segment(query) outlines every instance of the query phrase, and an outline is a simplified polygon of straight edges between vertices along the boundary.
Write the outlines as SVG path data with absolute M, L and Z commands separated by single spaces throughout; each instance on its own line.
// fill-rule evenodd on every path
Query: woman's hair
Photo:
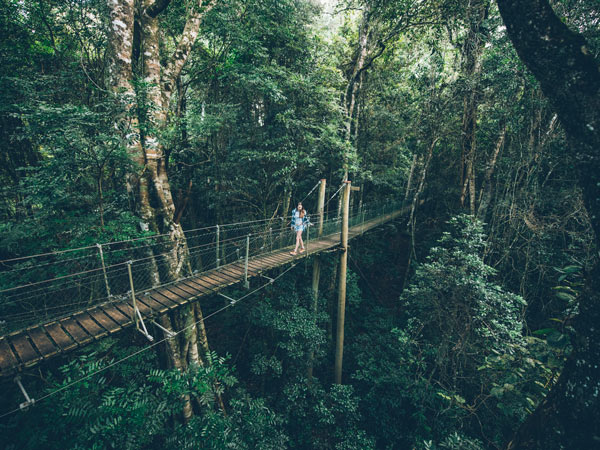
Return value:
M 299 215 L 301 218 L 305 218 L 304 217 L 306 213 L 306 211 L 303 207 L 302 203 L 298 203 L 298 207 L 301 207 L 301 210 L 299 211 Z

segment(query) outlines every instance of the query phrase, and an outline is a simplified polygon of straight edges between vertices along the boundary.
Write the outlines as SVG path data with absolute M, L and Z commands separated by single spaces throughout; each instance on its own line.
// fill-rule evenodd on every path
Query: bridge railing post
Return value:
M 219 268 L 220 266 L 220 255 L 219 251 L 220 235 L 220 229 L 219 225 L 216 225 L 216 268 Z
M 250 240 L 250 236 L 249 233 L 246 237 L 246 252 L 245 256 L 244 273 L 244 287 L 249 290 L 248 271 L 248 262 L 249 256 Z
M 106 269 L 104 257 L 103 253 L 102 244 L 97 243 L 96 245 L 98 249 L 102 267 L 105 284 L 106 292 L 108 297 L 111 297 L 110 287 L 109 284 Z
M 273 250 L 273 246 L 272 231 L 272 227 L 270 227 L 269 230 L 269 247 L 271 253 Z
M 306 228 L 307 230 L 307 234 L 306 249 L 306 254 L 308 255 L 309 248 L 310 232 L 310 223 L 308 223 Z
M 130 285 L 130 289 L 132 301 L 132 320 L 134 321 L 136 328 L 139 328 L 138 317 L 136 313 L 137 307 L 133 278 L 132 273 L 132 262 L 131 260 L 127 262 L 128 273 Z
M 366 211 L 365 213 L 364 207 L 361 212 L 362 212 L 362 219 L 361 234 L 364 234 L 364 229 L 365 215 Z

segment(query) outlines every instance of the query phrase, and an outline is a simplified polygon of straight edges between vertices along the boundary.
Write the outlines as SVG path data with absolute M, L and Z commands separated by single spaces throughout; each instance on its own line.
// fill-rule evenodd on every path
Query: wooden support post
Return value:
M 351 186 L 351 181 L 346 181 L 343 198 L 343 214 L 341 238 L 341 244 L 342 250 L 340 257 L 338 296 L 337 325 L 336 334 L 336 344 L 335 363 L 334 382 L 341 385 L 342 379 L 342 369 L 343 351 L 344 331 L 346 288 L 347 265 L 348 251 L 348 237 L 349 205 Z
M 313 261 L 312 288 L 312 303 L 313 321 L 316 326 L 316 317 L 318 309 L 318 296 L 320 276 L 320 260 L 318 254 L 315 254 Z M 326 179 L 321 179 L 320 184 L 317 210 L 319 218 L 317 234 L 317 238 L 322 237 L 324 222 L 324 209 L 326 186 Z M 307 370 L 308 379 L 311 381 L 313 374 L 314 350 L 312 350 L 309 355 L 308 369 Z
M 326 190 L 326 179 L 321 179 L 320 184 L 317 211 L 319 215 L 318 232 L 317 236 L 320 237 L 322 236 L 324 223 L 324 206 Z
M 139 329 L 139 321 L 138 317 L 136 313 L 137 307 L 135 293 L 134 284 L 132 274 L 132 261 L 128 261 L 127 264 L 130 286 L 132 302 L 132 319 L 134 322 L 137 329 Z
M 102 244 L 96 244 L 96 245 L 98 249 L 102 267 L 105 284 L 106 291 L 107 293 L 107 297 L 111 297 L 111 294 L 107 275 L 105 263 L 103 253 Z

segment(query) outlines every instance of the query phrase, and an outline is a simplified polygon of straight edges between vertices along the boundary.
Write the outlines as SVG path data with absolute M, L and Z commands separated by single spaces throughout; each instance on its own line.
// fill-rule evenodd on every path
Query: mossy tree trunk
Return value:
M 185 236 L 175 214 L 176 210 L 167 174 L 167 163 L 164 150 L 159 138 L 160 131 L 166 126 L 172 93 L 198 34 L 201 21 L 205 13 L 212 8 L 214 0 L 205 5 L 200 1 L 192 5 L 184 29 L 173 54 L 168 58 L 166 65 L 161 64 L 160 43 L 159 16 L 169 6 L 170 0 L 116 0 L 109 2 L 111 23 L 108 85 L 111 90 L 126 99 L 125 113 L 116 122 L 125 137 L 130 157 L 137 164 L 138 172 L 130 175 L 128 182 L 130 193 L 135 199 L 136 211 L 142 222 L 142 228 L 151 230 L 168 237 L 164 246 L 154 249 L 153 263 L 150 271 L 151 283 L 155 286 L 178 279 L 189 269 L 189 255 Z M 184 329 L 176 338 L 167 341 L 167 352 L 171 366 L 184 371 L 195 365 L 203 365 L 202 354 L 208 351 L 208 343 L 199 304 L 190 304 L 160 319 L 165 328 L 178 331 Z M 184 398 L 183 415 L 187 421 L 193 414 L 190 397 Z M 140 83 L 136 90 L 134 79 Z M 147 107 L 140 108 L 141 103 Z

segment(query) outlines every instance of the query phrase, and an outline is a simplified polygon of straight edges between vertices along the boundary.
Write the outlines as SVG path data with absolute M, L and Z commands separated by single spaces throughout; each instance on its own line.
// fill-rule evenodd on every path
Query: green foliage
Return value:
M 542 340 L 523 337 L 522 312 L 526 304 L 521 297 L 507 292 L 491 281 L 495 271 L 484 263 L 481 256 L 485 246 L 485 237 L 481 223 L 469 216 L 458 216 L 448 222 L 449 231 L 443 233 L 424 264 L 418 267 L 411 284 L 401 297 L 407 322 L 406 331 L 418 349 L 422 359 L 418 367 L 424 364 L 423 376 L 439 387 L 437 395 L 446 402 L 448 408 L 440 415 L 446 422 L 438 432 L 447 433 L 459 424 L 470 430 L 469 417 L 475 415 L 488 434 L 487 439 L 502 441 L 502 435 L 524 419 L 547 392 L 548 384 L 552 379 L 552 368 L 548 361 L 551 351 Z M 479 415 L 484 408 L 495 408 L 503 419 L 489 422 Z
M 237 305 L 208 326 L 210 345 L 234 360 L 206 354 L 206 365 L 183 372 L 158 368 L 163 360 L 149 350 L 114 366 L 109 365 L 145 345 L 126 334 L 121 344 L 107 339 L 59 370 L 49 364 L 27 378 L 37 392 L 63 391 L 0 424 L 8 448 L 328 448 L 351 449 L 384 448 L 477 449 L 501 446 L 556 382 L 570 349 L 584 273 L 597 256 L 579 189 L 573 181 L 567 142 L 537 84 L 512 49 L 493 1 L 480 30 L 479 74 L 465 71 L 470 2 L 343 1 L 340 14 L 325 13 L 310 0 L 222 0 L 204 17 L 198 39 L 173 92 L 166 125 L 155 122 L 146 79 L 134 79 L 136 98 L 111 99 L 103 87 L 108 70 L 109 13 L 104 0 L 0 0 L 0 259 L 141 236 L 134 195 L 136 177 L 145 169 L 132 164 L 123 136 L 156 134 L 165 150 L 165 165 L 184 228 L 279 215 L 288 200 L 300 200 L 320 177 L 336 190 L 347 157 L 353 184 L 362 186 L 353 203 L 403 195 L 412 171 L 409 205 L 418 186 L 430 201 L 416 210 L 415 246 L 408 250 L 401 221 L 352 245 L 347 287 L 344 386 L 330 386 L 336 292 L 331 279 L 337 259 L 324 257 L 317 315 L 313 315 L 308 263 L 260 293 L 251 305 Z M 451 217 L 462 211 L 465 103 L 471 94 L 477 96 L 474 156 L 477 214 L 488 226 L 468 216 Z M 379 54 L 361 74 L 356 93 L 357 109 L 348 142 L 342 103 L 358 52 L 359 25 L 369 16 L 368 55 Z M 561 19 L 585 35 L 594 55 L 600 44 L 593 1 L 563 0 L 552 2 Z M 183 30 L 190 1 L 173 0 L 160 16 L 162 64 L 174 51 Z M 1 288 L 67 274 L 65 267 L 29 271 L 26 263 L 2 274 Z M 180 420 L 183 395 L 190 395 L 196 414 L 188 424 Z M 0 304 L 2 331 L 18 326 L 10 318 L 12 304 Z M 408 281 L 403 279 L 409 254 L 413 263 L 429 255 Z M 2 391 L 2 404 L 19 404 L 13 385 Z M 314 351 L 314 377 L 310 383 L 304 374 Z M 71 386 L 72 382 L 101 369 L 101 373 Z M 315 194 L 304 202 L 314 212 Z M 226 415 L 217 406 L 218 395 L 224 400 Z M 210 298 L 206 307 L 223 306 Z M 432 161 L 425 162 L 433 141 Z M 135 124 L 138 130 L 115 129 Z M 335 215 L 335 200 L 327 208 Z
M 459 355 L 461 359 L 468 354 L 479 354 L 485 351 L 510 352 L 509 345 L 517 342 L 521 339 L 522 325 L 521 313 L 526 305 L 524 300 L 519 296 L 503 291 L 501 287 L 493 284 L 490 277 L 496 272 L 482 260 L 485 237 L 481 223 L 468 216 L 459 216 L 450 220 L 448 224 L 450 231 L 444 232 L 424 264 L 418 268 L 411 284 L 400 300 L 405 306 L 411 329 L 430 342 L 443 342 L 454 347 L 443 351 Z
M 276 449 L 285 447 L 287 440 L 281 429 L 282 419 L 270 410 L 262 399 L 252 398 L 242 388 L 230 389 L 238 383 L 227 363 L 227 359 L 212 353 L 206 356 L 207 365 L 185 372 L 155 369 L 157 362 L 156 354 L 152 352 L 139 353 L 137 347 L 118 347 L 113 340 L 104 340 L 97 351 L 80 356 L 59 369 L 61 374 L 48 380 L 46 392 L 57 392 L 51 399 L 40 402 L 29 414 L 13 417 L 12 423 L 3 426 L 3 431 L 10 433 L 6 448 L 92 449 L 136 449 L 153 447 L 178 449 L 185 448 L 196 448 L 199 441 L 205 442 L 205 448 Z M 181 413 L 183 395 L 191 395 L 200 409 L 187 425 L 171 421 Z M 223 394 L 226 390 L 230 393 L 227 415 L 216 407 L 215 393 Z M 129 358 L 115 366 L 111 362 L 124 357 Z M 40 432 L 30 433 L 31 427 L 36 427 Z
M 408 448 L 423 439 L 430 438 L 435 431 L 434 425 L 427 416 L 427 412 L 447 407 L 437 395 L 435 387 L 427 382 L 425 361 L 416 342 L 404 331 L 393 329 L 394 321 L 381 310 L 368 319 L 369 333 L 359 337 L 355 342 L 350 353 L 355 355 L 357 368 L 352 377 L 361 395 L 361 409 L 364 413 L 365 428 L 375 437 L 379 448 Z

